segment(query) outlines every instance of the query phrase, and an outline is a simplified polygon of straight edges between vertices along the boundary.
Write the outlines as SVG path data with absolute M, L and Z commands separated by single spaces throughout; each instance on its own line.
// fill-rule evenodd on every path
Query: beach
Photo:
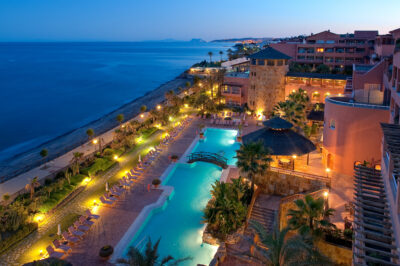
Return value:
M 95 132 L 96 136 L 101 134 L 117 126 L 116 115 L 123 113 L 126 121 L 136 116 L 140 113 L 140 108 L 142 105 L 146 105 L 148 109 L 151 109 L 164 100 L 164 96 L 167 91 L 172 90 L 176 91 L 180 87 L 184 87 L 186 82 L 192 82 L 192 76 L 183 73 L 176 78 L 161 85 L 157 88 L 147 93 L 143 96 L 136 98 L 130 102 L 123 105 L 117 109 L 103 116 L 99 119 L 93 121 L 85 125 L 75 129 L 65 134 L 36 147 L 26 152 L 17 155 L 4 161 L 5 167 L 2 167 L 0 174 L 3 182 L 12 178 L 42 164 L 43 160 L 40 156 L 40 151 L 45 148 L 51 151 L 58 151 L 50 153 L 46 160 L 48 161 L 60 156 L 77 147 L 87 142 L 88 138 L 85 131 L 89 128 L 92 128 Z M 136 97 L 133 93 L 132 98 Z

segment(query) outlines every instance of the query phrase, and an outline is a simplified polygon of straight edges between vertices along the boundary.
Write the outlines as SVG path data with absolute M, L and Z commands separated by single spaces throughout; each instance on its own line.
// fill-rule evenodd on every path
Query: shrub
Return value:
M 110 256 L 113 252 L 113 247 L 109 245 L 106 245 L 101 248 L 99 252 L 99 256 L 105 258 Z
M 2 253 L 10 247 L 17 243 L 23 239 L 36 230 L 37 230 L 38 226 L 36 223 L 31 223 L 24 225 L 17 231 L 10 236 L 0 241 L 0 254 Z
M 153 179 L 152 184 L 155 186 L 157 186 L 161 184 L 161 180 L 157 178 L 155 179 Z

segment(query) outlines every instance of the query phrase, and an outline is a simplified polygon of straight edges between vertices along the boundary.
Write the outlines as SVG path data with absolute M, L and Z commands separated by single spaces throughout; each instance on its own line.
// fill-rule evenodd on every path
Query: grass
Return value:
M 43 254 L 47 254 L 46 247 L 50 245 L 54 239 L 58 238 L 57 233 L 58 225 L 55 225 L 48 230 L 45 235 L 40 238 L 19 257 L 18 263 L 22 264 L 41 259 L 40 250 L 42 250 Z M 61 228 L 62 232 L 68 230 L 66 229 L 74 223 L 80 215 L 75 213 L 71 213 L 62 218 L 61 224 Z
M 72 177 L 70 178 L 71 182 L 70 186 L 69 184 L 64 185 L 63 189 L 51 193 L 49 198 L 42 203 L 39 208 L 38 208 L 41 213 L 46 213 L 56 206 L 70 193 L 80 184 L 85 177 L 84 175 L 79 174 Z

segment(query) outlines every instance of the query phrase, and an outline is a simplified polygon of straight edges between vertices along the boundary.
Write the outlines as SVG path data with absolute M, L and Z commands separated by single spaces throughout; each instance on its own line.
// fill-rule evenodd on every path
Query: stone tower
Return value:
M 278 51 L 271 47 L 268 47 L 256 53 L 249 56 L 250 62 L 250 85 L 248 91 L 248 98 L 247 103 L 249 108 L 259 114 L 264 112 L 268 117 L 274 106 L 280 101 L 285 101 L 285 76 L 288 71 L 288 61 L 291 57 Z

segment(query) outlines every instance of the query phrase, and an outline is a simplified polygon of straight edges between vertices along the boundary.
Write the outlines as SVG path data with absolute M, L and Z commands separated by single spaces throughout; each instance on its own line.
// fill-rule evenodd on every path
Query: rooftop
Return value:
M 353 98 L 347 97 L 328 97 L 327 99 L 326 97 L 326 102 L 328 102 L 341 105 L 352 107 L 365 108 L 373 109 L 388 110 L 389 108 L 390 107 L 385 105 L 379 104 L 363 103 L 359 102 L 355 102 Z
M 289 72 L 285 75 L 291 77 L 298 77 L 313 78 L 328 79 L 341 80 L 345 80 L 350 76 L 338 74 L 324 74 L 320 73 L 302 72 Z
M 291 59 L 291 57 L 269 46 L 268 47 L 260 51 L 249 56 L 248 57 L 248 58 L 253 59 Z

